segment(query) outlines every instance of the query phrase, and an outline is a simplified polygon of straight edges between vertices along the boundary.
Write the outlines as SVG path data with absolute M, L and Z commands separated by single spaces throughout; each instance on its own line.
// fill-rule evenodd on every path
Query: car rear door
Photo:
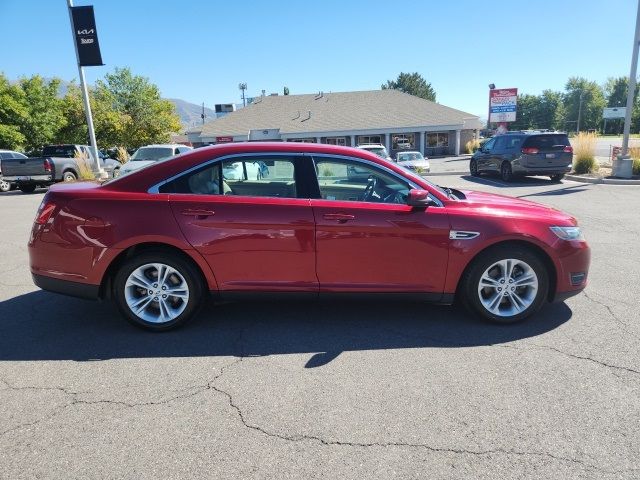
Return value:
M 302 157 L 293 155 L 255 155 L 230 157 L 210 162 L 161 186 L 159 191 L 169 193 L 169 199 L 175 218 L 188 242 L 203 255 L 211 268 L 221 291 L 283 291 L 318 292 L 318 283 L 315 270 L 315 224 L 308 193 L 298 180 Z M 221 170 L 246 172 L 246 163 L 262 162 L 270 168 L 262 179 L 249 179 L 244 175 L 222 180 Z
M 316 222 L 316 238 L 317 274 L 321 292 L 415 292 L 439 294 L 443 292 L 448 256 L 449 232 L 449 219 L 444 207 L 414 208 L 406 205 L 406 195 L 412 186 L 408 181 L 394 172 L 365 161 L 343 157 L 314 155 L 320 195 L 311 201 Z M 367 171 L 367 176 L 350 174 L 356 170 L 360 172 Z M 376 178 L 376 186 L 366 193 L 372 182 Z

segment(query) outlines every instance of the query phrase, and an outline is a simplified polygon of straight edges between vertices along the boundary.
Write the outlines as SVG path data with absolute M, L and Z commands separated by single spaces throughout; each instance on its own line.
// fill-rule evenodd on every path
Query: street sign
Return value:
M 517 88 L 510 88 L 506 89 L 490 89 L 490 107 L 489 120 L 491 123 L 504 122 L 512 122 L 516 120 L 517 96 Z
M 625 118 L 626 112 L 626 107 L 609 107 L 603 109 L 603 119 Z

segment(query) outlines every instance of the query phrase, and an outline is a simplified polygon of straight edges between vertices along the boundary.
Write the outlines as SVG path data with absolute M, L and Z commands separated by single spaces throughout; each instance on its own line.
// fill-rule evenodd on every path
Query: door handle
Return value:
M 199 219 L 204 219 L 215 214 L 215 212 L 211 210 L 197 209 L 186 209 L 181 212 L 182 215 L 187 216 L 191 216 L 195 217 Z
M 339 222 L 340 223 L 344 223 L 350 220 L 356 219 L 355 218 L 355 216 L 351 214 L 337 213 L 331 213 L 327 214 L 324 214 L 323 217 L 326 220 L 335 220 Z

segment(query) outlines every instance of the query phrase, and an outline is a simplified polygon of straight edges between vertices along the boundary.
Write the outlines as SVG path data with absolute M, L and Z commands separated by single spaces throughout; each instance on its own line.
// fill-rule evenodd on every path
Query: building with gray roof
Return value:
M 299 141 L 352 146 L 368 143 L 382 143 L 392 153 L 404 148 L 419 150 L 428 156 L 458 154 L 465 142 L 474 137 L 482 126 L 477 116 L 395 90 L 388 90 L 324 93 L 280 96 L 276 95 L 257 97 L 251 105 L 187 131 L 190 142 L 195 146 L 220 143 L 258 140 L 283 141 Z

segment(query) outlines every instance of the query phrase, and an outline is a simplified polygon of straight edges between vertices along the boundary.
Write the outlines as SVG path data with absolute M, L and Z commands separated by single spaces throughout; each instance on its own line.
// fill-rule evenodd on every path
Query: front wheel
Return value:
M 552 182 L 558 183 L 559 182 L 564 178 L 565 174 L 555 174 L 550 176 Z
M 462 299 L 470 311 L 496 323 L 513 323 L 523 320 L 539 310 L 547 297 L 549 286 L 549 274 L 544 264 L 536 254 L 524 247 L 502 247 L 489 250 L 478 257 L 463 276 L 461 287 Z
M 479 173 L 478 168 L 477 161 L 474 159 L 472 159 L 471 158 L 469 167 L 471 175 L 475 177 L 481 176 L 480 175 L 480 171 Z
M 200 274 L 192 264 L 177 254 L 161 251 L 149 251 L 128 260 L 117 271 L 114 281 L 114 298 L 120 311 L 127 320 L 139 327 L 154 331 L 164 331 L 179 327 L 195 316 L 201 304 L 204 290 Z
M 11 190 L 11 185 L 10 183 L 5 181 L 0 178 L 0 192 L 7 192 Z

